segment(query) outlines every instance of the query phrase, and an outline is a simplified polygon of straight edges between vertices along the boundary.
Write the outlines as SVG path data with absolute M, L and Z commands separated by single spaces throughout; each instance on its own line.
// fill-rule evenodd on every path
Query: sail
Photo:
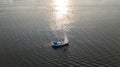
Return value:
M 68 43 L 69 41 L 67 36 L 65 32 L 64 41 L 64 43 Z

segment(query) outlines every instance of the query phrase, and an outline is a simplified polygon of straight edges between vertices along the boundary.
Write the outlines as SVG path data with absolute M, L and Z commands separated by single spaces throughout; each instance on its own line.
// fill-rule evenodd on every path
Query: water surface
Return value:
M 0 67 L 53 67 L 104 67 L 119 67 L 120 65 L 120 18 L 119 20 L 120 14 L 120 1 L 118 0 L 89 0 L 38 0 L 0 0 Z M 70 45 L 65 47 L 59 48 L 52 48 L 50 42 L 54 40 L 61 39 L 62 37 L 62 32 L 66 32 L 70 41 Z

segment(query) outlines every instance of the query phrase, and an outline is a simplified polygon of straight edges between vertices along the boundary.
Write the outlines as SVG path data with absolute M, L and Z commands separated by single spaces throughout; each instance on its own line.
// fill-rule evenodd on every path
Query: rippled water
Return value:
M 120 1 L 118 0 L 25 0 L 27 1 L 21 0 L 0 0 L 0 67 L 120 67 L 120 14 Z M 62 32 L 66 32 L 70 41 L 70 42 L 69 46 L 67 46 L 60 48 L 52 48 L 50 42 L 54 40 L 61 39 L 62 39 Z

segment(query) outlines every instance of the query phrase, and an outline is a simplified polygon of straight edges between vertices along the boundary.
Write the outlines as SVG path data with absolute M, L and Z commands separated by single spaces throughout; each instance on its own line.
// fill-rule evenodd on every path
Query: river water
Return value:
M 120 67 L 120 1 L 118 0 L 0 0 L 0 67 Z M 51 47 L 51 43 L 50 42 L 55 40 L 62 39 L 63 35 L 62 34 L 64 31 L 67 35 L 69 39 L 69 46 L 67 46 L 59 48 L 55 48 Z

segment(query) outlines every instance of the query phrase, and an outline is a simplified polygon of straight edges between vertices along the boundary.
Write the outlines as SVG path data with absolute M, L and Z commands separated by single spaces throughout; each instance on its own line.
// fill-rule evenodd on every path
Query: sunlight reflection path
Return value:
M 69 31 L 69 29 L 68 29 L 69 27 L 68 27 L 69 25 L 68 24 L 70 24 L 72 22 L 70 21 L 69 15 L 71 15 L 69 14 L 69 10 L 70 8 L 69 8 L 70 1 L 69 0 L 54 0 L 53 3 L 55 5 L 53 8 L 55 10 L 53 11 L 53 17 L 52 18 L 55 21 L 51 23 L 51 28 L 53 31 L 59 31 L 60 30 L 60 31 Z M 68 26 L 67 26 L 68 25 Z

